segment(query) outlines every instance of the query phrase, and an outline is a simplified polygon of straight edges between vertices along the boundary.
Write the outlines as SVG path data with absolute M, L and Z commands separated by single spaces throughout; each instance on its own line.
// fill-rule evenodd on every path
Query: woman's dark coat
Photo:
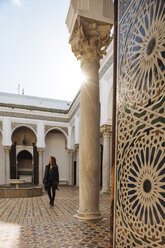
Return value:
M 53 170 L 52 173 L 51 178 L 53 178 L 53 180 L 58 186 L 59 180 L 59 174 L 58 167 L 56 164 L 56 167 L 51 170 Z M 45 168 L 45 173 L 43 181 L 44 184 L 48 182 L 49 182 L 50 178 L 49 179 L 50 175 L 49 172 L 50 168 L 50 164 L 48 164 Z

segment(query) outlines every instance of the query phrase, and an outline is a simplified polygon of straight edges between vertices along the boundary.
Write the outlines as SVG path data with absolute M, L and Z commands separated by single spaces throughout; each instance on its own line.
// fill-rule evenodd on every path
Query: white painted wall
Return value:
M 2 135 L 0 131 L 0 184 L 5 184 L 5 154 L 2 144 Z
M 11 141 L 11 123 L 10 118 L 6 117 L 4 117 L 3 122 L 3 138 L 2 142 L 3 146 L 11 146 L 12 142 Z
M 73 125 L 71 132 L 71 148 L 74 148 L 75 142 L 75 127 Z
M 51 132 L 46 135 L 45 142 L 46 145 L 45 150 L 43 156 L 44 165 L 44 169 L 45 171 L 45 167 L 48 163 L 48 160 L 50 156 L 52 156 L 56 157 L 57 162 L 59 169 L 60 181 L 68 181 L 69 184 L 69 154 L 65 146 L 66 144 L 65 138 L 64 134 L 60 133 L 51 133 Z
M 113 93 L 113 89 L 112 86 L 108 95 L 107 106 L 107 123 L 113 124 L 112 123 L 112 101 Z

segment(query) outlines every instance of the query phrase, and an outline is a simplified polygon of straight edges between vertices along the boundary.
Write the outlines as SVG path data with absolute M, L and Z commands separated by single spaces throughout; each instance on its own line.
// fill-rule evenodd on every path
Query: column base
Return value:
M 92 212 L 88 213 L 90 212 L 86 213 L 88 212 L 83 212 L 79 210 L 78 210 L 76 215 L 74 216 L 80 220 L 88 220 L 86 221 L 90 220 L 88 221 L 93 220 L 98 220 L 103 218 L 103 217 L 100 212 Z
M 99 192 L 102 194 L 110 194 L 110 190 L 107 190 L 103 189 Z

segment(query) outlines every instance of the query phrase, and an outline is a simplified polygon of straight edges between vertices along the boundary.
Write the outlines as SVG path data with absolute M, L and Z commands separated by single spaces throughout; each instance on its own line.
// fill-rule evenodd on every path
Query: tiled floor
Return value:
M 103 215 L 103 219 L 99 221 L 89 222 L 83 222 L 74 217 L 78 208 L 78 189 L 71 187 L 62 186 L 59 191 L 57 191 L 55 204 L 52 208 L 49 204 L 47 194 L 40 197 L 31 198 L 7 199 L 0 198 L 0 248 L 74 248 L 98 248 L 109 247 L 109 195 L 100 195 L 100 209 Z

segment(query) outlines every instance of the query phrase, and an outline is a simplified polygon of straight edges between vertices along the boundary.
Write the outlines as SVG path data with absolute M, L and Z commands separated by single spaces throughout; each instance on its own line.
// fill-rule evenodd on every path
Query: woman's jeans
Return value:
M 48 195 L 51 202 L 54 203 L 56 190 L 56 185 L 54 181 L 49 181 L 49 186 L 47 190 Z

